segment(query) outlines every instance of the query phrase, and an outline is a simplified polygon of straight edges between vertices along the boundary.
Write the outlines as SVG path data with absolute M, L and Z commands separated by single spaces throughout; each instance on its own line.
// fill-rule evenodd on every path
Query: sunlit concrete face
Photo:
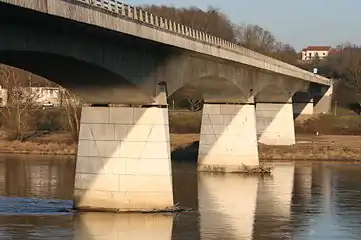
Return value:
M 81 121 L 76 170 L 74 195 L 75 207 L 79 209 L 100 209 L 112 211 L 134 211 L 158 209 L 163 209 L 173 206 L 173 200 L 171 166 L 168 115 L 168 109 L 155 107 L 145 108 L 119 107 L 83 107 Z
M 74 216 L 74 228 L 75 230 L 73 240 L 80 240 L 88 239 L 97 240 L 104 239 L 119 240 L 143 239 L 162 240 L 171 240 L 172 236 L 173 216 L 171 215 L 149 214 L 125 214 L 103 213 L 82 213 Z
M 200 173 L 198 183 L 198 192 L 200 219 L 200 230 L 202 239 L 208 239 L 207 237 L 208 233 L 212 233 L 213 237 L 218 235 L 218 239 L 252 239 L 253 228 L 254 222 L 256 205 L 258 193 L 258 186 L 259 178 L 254 176 L 248 177 L 237 175 L 220 175 L 209 173 Z
M 258 141 L 263 144 L 270 145 L 291 145 L 295 144 L 295 135 L 293 114 L 293 110 L 292 101 L 285 103 L 256 103 L 256 119 Z
M 203 171 L 230 172 L 240 172 L 244 171 L 244 166 L 259 166 L 256 131 L 255 112 L 254 104 L 204 104 L 203 109 L 201 127 L 200 141 L 198 157 L 198 170 Z

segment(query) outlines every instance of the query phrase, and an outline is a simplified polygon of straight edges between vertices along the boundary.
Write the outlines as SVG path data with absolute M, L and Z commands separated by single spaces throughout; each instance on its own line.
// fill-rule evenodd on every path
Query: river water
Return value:
M 194 164 L 173 163 L 173 176 L 175 201 L 196 211 L 176 215 L 148 214 L 73 213 L 68 211 L 72 206 L 73 179 L 75 164 L 75 158 L 41 156 L 0 155 L 0 239 L 87 239 L 91 240 L 106 239 L 154 239 L 158 240 L 199 239 L 209 240 L 252 239 L 343 239 L 361 239 L 361 165 L 340 163 L 276 163 L 273 176 L 263 177 L 246 177 L 234 174 L 224 175 L 197 172 Z

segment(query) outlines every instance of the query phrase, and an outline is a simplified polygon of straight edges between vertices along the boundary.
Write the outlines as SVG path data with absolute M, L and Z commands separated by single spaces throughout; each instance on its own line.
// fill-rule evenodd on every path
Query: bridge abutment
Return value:
M 295 144 L 295 134 L 293 114 L 293 110 L 292 101 L 282 103 L 256 103 L 256 120 L 258 141 L 263 144 L 270 145 L 291 145 Z
M 83 107 L 82 111 L 75 179 L 74 204 L 75 209 L 114 211 L 136 211 L 161 210 L 173 206 L 172 176 L 171 169 L 169 128 L 168 117 L 168 108 L 155 106 L 146 108 L 124 107 Z
M 198 171 L 204 171 L 227 172 L 243 172 L 245 166 L 254 167 L 259 165 L 258 150 L 256 132 L 255 108 L 254 103 L 236 104 L 221 104 L 205 103 L 203 107 L 200 140 L 198 158 Z

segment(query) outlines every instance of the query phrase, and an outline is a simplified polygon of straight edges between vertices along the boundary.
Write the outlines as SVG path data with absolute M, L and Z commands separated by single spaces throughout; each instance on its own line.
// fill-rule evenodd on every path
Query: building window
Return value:
M 326 55 L 326 53 L 323 53 L 323 55 Z

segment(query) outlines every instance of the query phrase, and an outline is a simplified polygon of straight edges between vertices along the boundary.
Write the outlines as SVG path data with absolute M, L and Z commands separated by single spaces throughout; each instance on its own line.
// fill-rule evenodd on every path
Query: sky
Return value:
M 298 51 L 310 45 L 320 45 L 335 46 L 342 43 L 349 42 L 356 44 L 361 44 L 361 0 L 207 0 L 125 0 L 125 2 L 132 5 L 145 4 L 164 4 L 179 7 L 195 6 L 204 9 L 211 5 L 219 9 L 224 13 L 235 23 L 256 24 L 272 32 L 278 40 L 292 45 Z

